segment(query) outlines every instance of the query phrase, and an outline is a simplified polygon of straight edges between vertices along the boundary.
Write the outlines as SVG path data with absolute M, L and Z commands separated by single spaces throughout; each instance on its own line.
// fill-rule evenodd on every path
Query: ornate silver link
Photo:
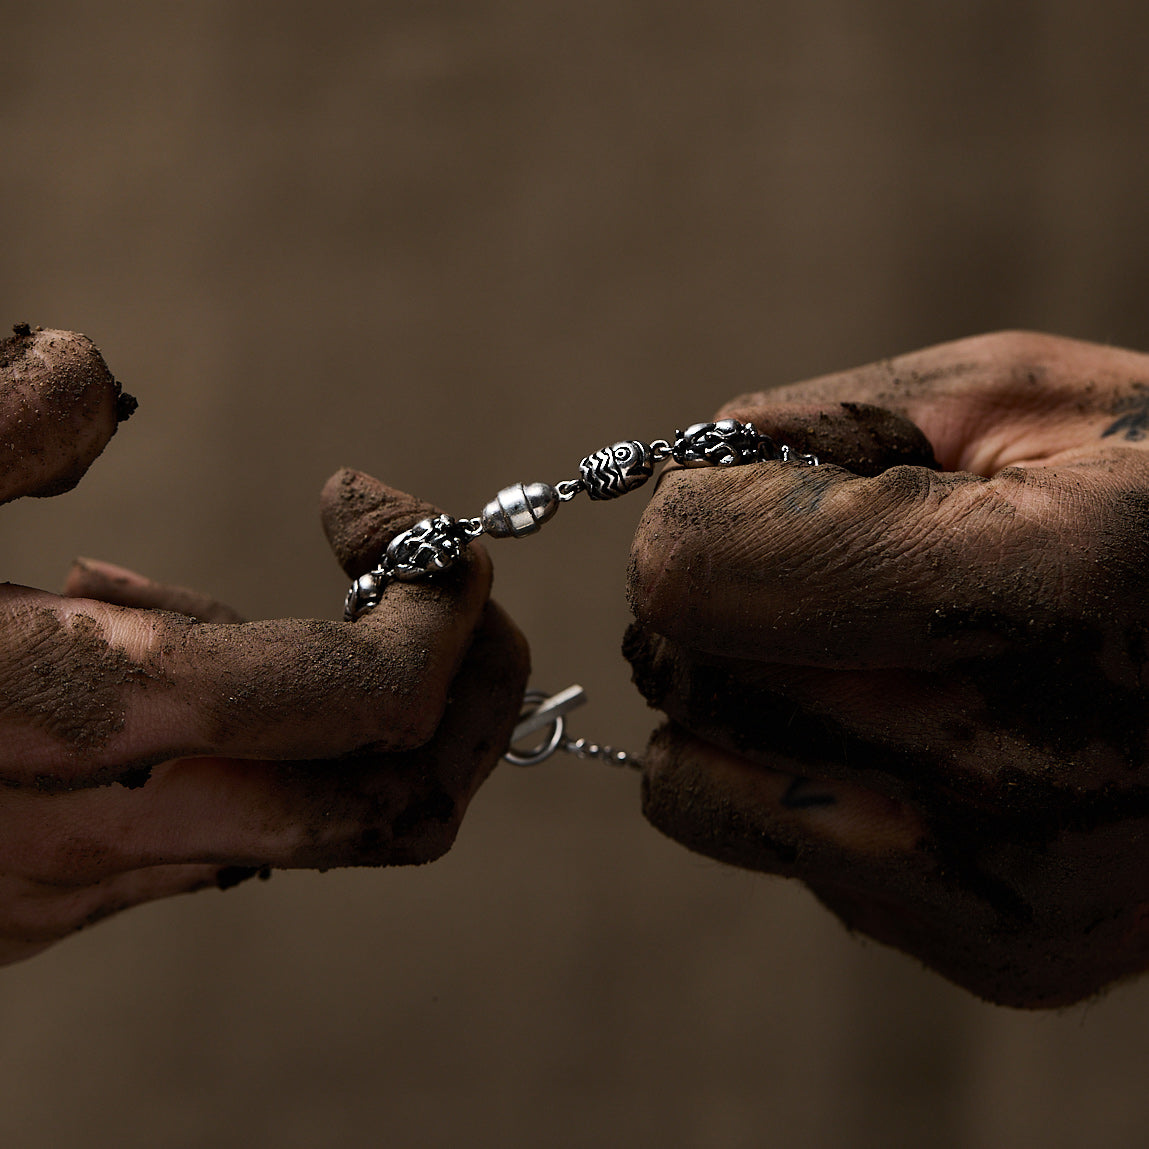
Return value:
M 555 486 L 560 502 L 567 502 L 576 497 L 584 488 L 583 484 L 581 479 L 559 481 Z
M 677 431 L 671 454 L 676 462 L 685 467 L 742 465 L 774 457 L 775 448 L 772 440 L 760 434 L 752 424 L 727 419 L 719 421 L 694 424 L 685 431 Z
M 383 568 L 393 577 L 402 581 L 413 581 L 448 569 L 461 557 L 463 541 L 457 529 L 456 520 L 446 514 L 421 520 L 393 538 L 387 548 Z

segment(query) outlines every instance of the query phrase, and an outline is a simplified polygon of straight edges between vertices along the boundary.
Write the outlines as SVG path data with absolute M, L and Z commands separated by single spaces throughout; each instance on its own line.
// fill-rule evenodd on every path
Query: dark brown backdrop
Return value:
M 150 4 L 0 3 L 3 252 L 0 317 L 87 331 L 143 406 L 76 493 L 3 508 L 2 577 L 55 588 L 74 553 L 89 553 L 215 592 L 251 615 L 334 616 L 345 588 L 317 530 L 315 493 L 337 465 L 357 465 L 463 513 L 511 480 L 564 477 L 581 454 L 623 434 L 658 434 L 708 414 L 725 396 L 989 328 L 1019 325 L 1149 347 L 1145 5 L 1115 0 L 924 5 L 916 0 L 640 0 Z M 639 819 L 635 779 L 576 763 L 495 776 L 445 862 L 417 871 L 277 874 L 272 883 L 145 908 L 0 975 L 0 1143 L 13 1149 L 396 1146 L 1123 1146 L 1141 1144 L 1149 1121 L 1149 981 L 1062 1016 L 1024 1016 L 985 1007 L 896 955 L 849 938 L 798 889 L 698 860 L 656 837 Z M 584 682 L 594 699 L 579 725 L 589 735 L 640 747 L 650 724 L 619 659 L 626 547 L 638 506 L 571 507 L 542 540 L 496 546 L 497 592 L 533 640 L 539 683 Z

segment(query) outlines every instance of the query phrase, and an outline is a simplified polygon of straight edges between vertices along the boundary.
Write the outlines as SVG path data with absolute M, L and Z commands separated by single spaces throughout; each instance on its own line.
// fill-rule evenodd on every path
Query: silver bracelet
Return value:
M 647 483 L 657 463 L 670 459 L 682 467 L 726 467 L 772 460 L 815 466 L 820 462 L 815 455 L 798 453 L 760 433 L 752 424 L 729 419 L 695 424 L 675 434 L 675 440 L 624 440 L 590 454 L 579 463 L 579 478 L 555 483 L 518 483 L 501 489 L 477 517 L 460 519 L 443 514 L 421 520 L 392 539 L 376 566 L 354 581 L 346 597 L 344 620 L 354 621 L 375 607 L 390 581 L 419 581 L 447 570 L 460 559 L 468 542 L 485 535 L 495 538 L 519 538 L 538 532 L 563 504 L 585 491 L 591 500 L 612 500 Z M 627 766 L 639 766 L 641 762 L 624 751 L 565 736 L 565 714 L 585 702 L 585 692 L 578 685 L 554 695 L 532 690 L 524 697 L 525 708 L 504 758 L 517 765 L 533 765 L 548 759 L 556 750 Z M 541 730 L 547 731 L 541 744 L 531 751 L 515 750 L 516 743 Z

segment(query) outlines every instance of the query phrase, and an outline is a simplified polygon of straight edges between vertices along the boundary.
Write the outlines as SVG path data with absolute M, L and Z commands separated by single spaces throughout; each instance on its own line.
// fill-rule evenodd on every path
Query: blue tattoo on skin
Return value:
M 1122 410 L 1126 411 L 1101 434 L 1102 438 L 1120 435 L 1125 441 L 1142 441 L 1149 437 L 1149 396 L 1137 395 L 1124 400 L 1114 408 L 1114 412 Z
M 795 776 L 781 798 L 781 804 L 788 809 L 801 809 L 824 806 L 836 805 L 836 800 L 833 795 L 818 791 L 814 782 L 804 776 Z

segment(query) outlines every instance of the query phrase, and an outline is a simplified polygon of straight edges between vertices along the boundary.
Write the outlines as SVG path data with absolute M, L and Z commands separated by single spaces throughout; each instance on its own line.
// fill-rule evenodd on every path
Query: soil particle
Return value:
M 145 684 L 165 681 L 156 666 L 144 666 L 132 660 L 123 649 L 109 642 L 99 621 L 81 612 L 65 620 L 56 612 L 43 606 L 18 616 L 10 623 L 8 653 L 0 656 L 0 697 L 4 698 L 2 712 L 7 719 L 42 730 L 60 742 L 74 756 L 100 750 L 125 728 L 127 694 Z M 136 764 L 66 785 L 103 783 L 127 777 L 129 784 L 138 784 L 146 767 Z M 40 777 L 40 788 L 50 789 L 65 784 L 59 779 Z
M 115 411 L 118 424 L 127 421 L 135 412 L 138 408 L 139 404 L 137 399 L 123 390 L 120 382 L 115 379 L 116 397 Z
M 821 461 L 833 463 L 859 475 L 872 476 L 896 466 L 926 467 L 932 470 L 939 469 L 931 445 L 919 428 L 903 416 L 885 408 L 864 403 L 842 402 L 835 407 L 812 411 L 788 411 L 780 415 L 767 432 L 798 451 L 815 453 Z

